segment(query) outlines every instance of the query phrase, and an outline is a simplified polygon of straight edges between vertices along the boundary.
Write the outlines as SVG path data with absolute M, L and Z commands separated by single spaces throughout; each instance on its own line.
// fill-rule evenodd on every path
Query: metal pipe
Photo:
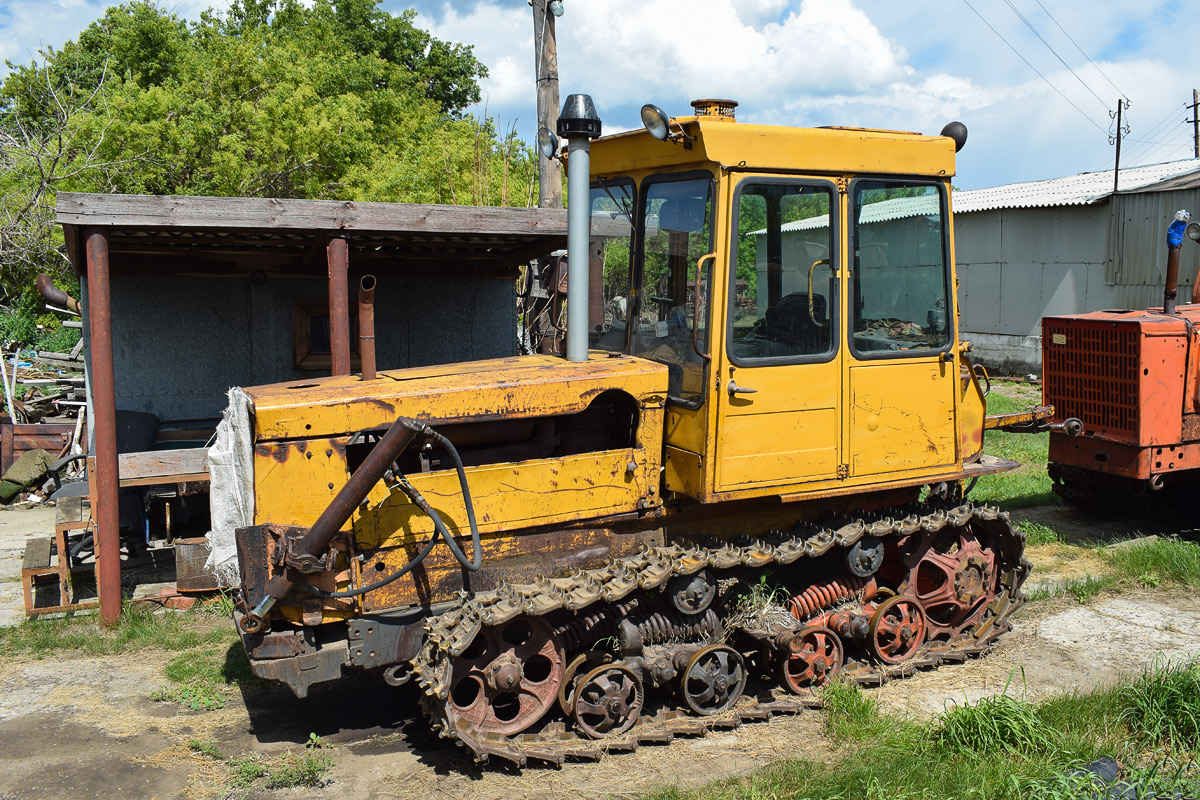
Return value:
M 92 478 L 95 494 L 92 498 L 92 512 L 96 525 L 95 544 L 97 565 L 96 569 L 101 621 L 106 625 L 117 624 L 121 615 L 121 591 L 118 493 L 119 489 L 119 468 L 116 442 L 115 393 L 108 238 L 105 233 L 93 229 L 87 232 L 86 245 L 90 371 L 93 407 L 94 471 Z
M 334 537 L 400 454 L 418 434 L 427 431 L 425 423 L 399 416 L 309 530 L 306 535 L 291 545 L 287 561 L 302 572 L 312 572 L 321 569 L 318 563 Z
M 345 238 L 331 238 L 326 247 L 329 285 L 329 305 L 331 360 L 331 375 L 351 375 L 348 281 L 348 246 Z
M 82 314 L 79 301 L 71 297 L 64 291 L 54 285 L 49 275 L 42 273 L 36 277 L 35 285 L 38 291 L 45 300 L 52 305 L 67 309 L 77 315 Z
M 361 369 L 362 373 L 362 380 L 367 381 L 376 379 L 375 339 L 374 320 L 374 292 L 376 285 L 376 278 L 372 275 L 364 275 L 360 281 L 358 300 L 358 307 Z
M 588 359 L 589 276 L 590 212 L 590 140 L 585 136 L 572 136 L 568 141 L 568 298 L 566 346 L 567 361 L 582 362 Z
M 1168 255 L 1166 273 L 1166 284 L 1164 292 L 1164 313 L 1171 314 L 1176 314 L 1176 306 L 1180 253 L 1181 245 L 1168 245 Z

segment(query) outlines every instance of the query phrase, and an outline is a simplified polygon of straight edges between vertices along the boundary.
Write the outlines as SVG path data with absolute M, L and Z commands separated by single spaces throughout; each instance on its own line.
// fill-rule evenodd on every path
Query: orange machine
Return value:
M 1181 482 L 1188 471 L 1200 467 L 1200 333 L 1200 298 L 1193 294 L 1192 304 L 1175 308 L 1179 250 L 1187 212 L 1180 212 L 1168 237 L 1169 255 L 1164 306 L 1141 311 L 1107 310 L 1072 316 L 1048 317 L 1043 320 L 1044 403 L 1054 406 L 1054 420 L 1064 424 L 1078 419 L 1074 430 L 1050 432 L 1049 469 L 1057 494 L 1081 508 L 1112 504 L 1127 505 L 1130 496 L 1144 497 L 1172 482 Z M 1192 239 L 1200 238 L 1200 223 L 1190 223 L 1185 230 Z

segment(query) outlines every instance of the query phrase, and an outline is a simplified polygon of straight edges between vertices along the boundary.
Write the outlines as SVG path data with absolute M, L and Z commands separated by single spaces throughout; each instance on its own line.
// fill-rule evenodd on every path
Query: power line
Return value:
M 1041 34 L 1033 24 L 1019 11 L 1011 0 L 1004 1 L 1013 12 L 1043 44 L 1093 97 L 1107 110 L 1107 104 L 1075 71 L 1057 52 Z
M 1154 126 L 1143 134 L 1141 139 L 1132 139 L 1128 140 L 1141 143 L 1142 147 L 1135 147 L 1130 154 L 1130 158 L 1141 158 L 1147 153 L 1147 144 L 1160 144 L 1152 141 L 1156 135 L 1162 131 L 1167 124 L 1172 121 L 1179 108 L 1186 108 L 1188 104 L 1181 104 L 1180 106 L 1171 108 L 1166 115 Z
M 962 0 L 984 23 L 994 33 L 1036 74 L 1067 103 L 1077 111 L 1095 127 L 1108 136 L 1108 131 L 1097 123 L 1056 87 L 1039 71 L 1006 39 L 974 8 L 968 0 Z
M 1117 87 L 1081 47 L 1075 41 L 1070 35 L 1045 7 L 1039 0 L 1035 0 L 1042 10 L 1085 58 L 1101 75 L 1109 84 L 1113 88 L 1128 100 L 1128 95 Z

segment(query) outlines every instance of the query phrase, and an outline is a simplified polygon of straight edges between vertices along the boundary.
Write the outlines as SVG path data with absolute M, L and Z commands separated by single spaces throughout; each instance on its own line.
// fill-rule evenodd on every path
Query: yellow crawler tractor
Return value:
M 390 685 L 416 680 L 434 728 L 484 759 L 563 761 L 800 709 L 830 679 L 875 682 L 985 652 L 1008 627 L 1030 565 L 1022 558 L 1024 539 L 1003 513 L 965 499 L 975 477 L 1015 466 L 982 453 L 985 397 L 958 337 L 950 181 L 967 130 L 953 122 L 939 135 L 846 128 L 799 129 L 738 123 L 731 101 L 696 101 L 693 116 L 671 118 L 653 105 L 643 108 L 644 129 L 603 137 L 590 97 L 575 95 L 567 100 L 557 132 L 567 140 L 570 225 L 565 303 L 529 310 L 523 336 L 540 354 L 383 372 L 373 381 L 349 376 L 245 389 L 226 412 L 246 443 L 238 486 L 214 485 L 214 501 L 243 502 L 254 523 L 236 530 L 240 575 L 236 619 L 256 674 L 284 681 L 299 695 L 354 668 L 379 671 Z M 544 336 L 562 327 L 544 322 L 565 305 L 565 359 Z M 558 138 L 543 130 L 544 153 L 558 157 Z

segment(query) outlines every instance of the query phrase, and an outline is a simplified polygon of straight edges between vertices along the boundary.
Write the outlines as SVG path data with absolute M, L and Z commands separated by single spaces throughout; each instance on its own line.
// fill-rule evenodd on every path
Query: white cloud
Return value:
M 612 0 L 604 4 L 589 4 L 567 12 L 582 18 L 568 29 L 565 14 L 559 27 L 559 57 L 565 83 L 568 74 L 585 77 L 605 104 L 639 102 L 651 95 L 730 96 L 742 102 L 772 102 L 781 95 L 810 90 L 862 89 L 902 75 L 903 49 L 888 41 L 849 0 L 805 0 L 782 16 L 783 4 L 766 0 L 750 4 L 733 0 L 692 0 L 684 14 L 674 0 Z M 744 18 L 747 4 L 756 12 L 776 11 L 768 21 L 750 25 Z
M 640 104 L 653 101 L 673 113 L 687 113 L 689 99 L 722 95 L 739 101 L 740 120 L 787 125 L 853 125 L 937 132 L 949 119 L 962 119 L 972 134 L 959 160 L 959 180 L 966 188 L 1067 174 L 1111 164 L 1113 152 L 1107 141 L 1108 113 L 1119 93 L 1086 60 L 1055 24 L 1056 20 L 1134 103 L 1128 117 L 1133 129 L 1122 155 L 1132 163 L 1189 156 L 1190 126 L 1181 125 L 1194 73 L 1187 44 L 1200 30 L 1194 14 L 1162 14 L 1163 4 L 1101 0 L 1053 8 L 1054 21 L 1032 2 L 1017 2 L 1027 17 L 1102 98 L 1092 97 L 1003 4 L 974 4 L 995 28 L 1085 113 L 1081 115 L 1041 80 L 959 0 L 690 0 L 565 0 L 566 12 L 557 22 L 561 93 L 592 93 L 608 131 L 637 127 Z M 393 14 L 415 4 L 418 23 L 440 38 L 469 43 L 491 73 L 481 86 L 484 107 L 503 126 L 515 123 L 520 136 L 532 142 L 536 128 L 532 16 L 527 0 L 383 0 Z M 59 47 L 110 5 L 100 0 L 0 0 L 0 57 L 26 62 L 42 44 Z M 173 12 L 193 21 L 211 3 L 205 0 L 166 1 Z

